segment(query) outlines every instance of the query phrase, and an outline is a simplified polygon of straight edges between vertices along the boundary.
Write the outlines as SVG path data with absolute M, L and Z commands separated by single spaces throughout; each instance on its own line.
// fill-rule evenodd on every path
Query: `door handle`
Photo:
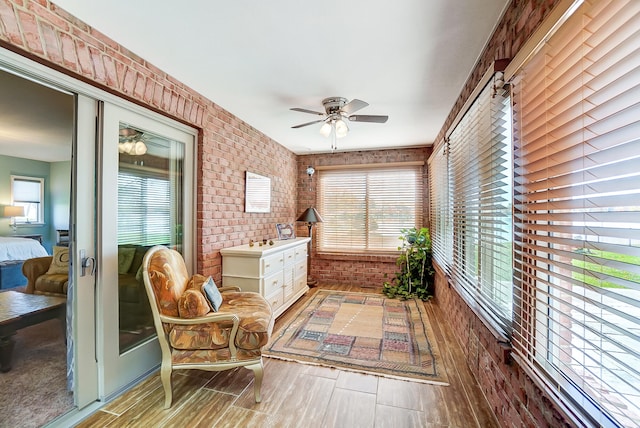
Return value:
M 95 273 L 96 269 L 96 262 L 94 257 L 86 257 L 86 252 L 84 249 L 80 250 L 81 268 L 81 275 L 79 276 L 83 277 L 86 276 L 86 269 L 91 266 L 91 270 L 90 274 L 92 277 Z

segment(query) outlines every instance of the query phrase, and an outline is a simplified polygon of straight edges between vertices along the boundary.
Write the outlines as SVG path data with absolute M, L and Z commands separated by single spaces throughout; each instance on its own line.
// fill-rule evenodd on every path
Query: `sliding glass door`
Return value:
M 194 135 L 166 121 L 104 102 L 103 115 L 100 200 L 102 217 L 100 224 L 101 239 L 99 244 L 102 267 L 99 280 L 102 317 L 99 342 L 105 359 L 102 373 L 105 398 L 118 392 L 155 368 L 160 363 L 160 351 L 155 336 L 149 303 L 144 288 L 141 265 L 145 252 L 154 245 L 165 245 L 182 252 L 189 267 L 193 263 L 192 240 L 193 222 L 191 218 L 193 200 L 192 183 Z

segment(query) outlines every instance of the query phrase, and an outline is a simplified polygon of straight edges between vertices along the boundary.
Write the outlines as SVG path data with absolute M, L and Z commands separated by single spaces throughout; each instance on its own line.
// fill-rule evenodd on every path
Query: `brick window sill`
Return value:
M 324 260 L 347 261 L 371 262 L 388 263 L 395 263 L 398 257 L 399 253 L 351 253 L 343 252 L 345 253 L 331 252 L 319 252 L 314 254 L 314 258 Z

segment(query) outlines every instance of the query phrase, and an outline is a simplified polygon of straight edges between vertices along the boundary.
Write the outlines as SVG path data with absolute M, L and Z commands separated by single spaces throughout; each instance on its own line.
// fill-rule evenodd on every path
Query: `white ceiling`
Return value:
M 350 133 L 338 142 L 338 150 L 361 150 L 428 145 L 435 139 L 509 0 L 372 0 L 305 2 L 298 0 L 192 0 L 185 2 L 162 0 L 113 0 L 107 1 L 55 0 L 58 5 L 177 79 L 181 81 L 297 154 L 330 152 L 330 142 L 318 133 L 321 123 L 294 130 L 291 126 L 315 120 L 317 116 L 288 110 L 294 106 L 322 112 L 321 99 L 334 96 L 363 100 L 371 104 L 357 114 L 390 115 L 387 124 L 349 122 Z

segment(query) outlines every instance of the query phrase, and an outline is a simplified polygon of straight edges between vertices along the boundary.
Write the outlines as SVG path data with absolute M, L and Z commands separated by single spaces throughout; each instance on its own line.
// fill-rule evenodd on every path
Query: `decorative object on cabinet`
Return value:
M 255 293 L 239 291 L 238 287 L 223 287 L 217 290 L 221 292 L 221 303 L 216 313 L 209 309 L 208 303 L 198 304 L 195 300 L 206 300 L 200 288 L 210 281 L 201 274 L 189 275 L 181 254 L 163 246 L 154 246 L 145 254 L 142 265 L 144 285 L 152 311 L 155 326 L 162 354 L 161 371 L 160 375 L 165 394 L 164 409 L 170 408 L 172 403 L 172 391 L 171 378 L 173 369 L 190 369 L 210 371 L 220 371 L 243 367 L 254 372 L 254 393 L 256 403 L 261 401 L 260 391 L 263 377 L 263 364 L 261 350 L 269 341 L 273 329 L 274 321 L 271 307 L 263 297 Z
M 270 178 L 246 171 L 245 196 L 245 212 L 252 213 L 270 213 L 270 200 L 271 182 Z
M 11 218 L 10 222 L 10 226 L 15 234 L 17 228 L 16 221 L 16 217 L 22 217 L 26 214 L 23 206 L 4 206 L 4 217 L 9 217 Z
M 295 230 L 293 226 L 294 225 L 290 223 L 286 224 L 278 223 L 276 226 L 279 241 L 280 240 L 286 240 L 295 238 Z
M 297 221 L 307 223 L 308 229 L 308 234 L 309 238 L 308 249 L 307 284 L 310 286 L 314 286 L 318 283 L 311 275 L 311 256 L 313 247 L 312 244 L 312 240 L 313 226 L 319 222 L 323 222 L 322 218 L 318 212 L 314 207 L 309 207 L 298 217 Z
M 245 291 L 252 291 L 257 292 L 264 296 L 271 305 L 274 313 L 274 317 L 278 316 L 309 290 L 307 283 L 307 245 L 309 238 L 304 237 L 281 241 L 274 241 L 274 246 L 255 246 L 243 245 L 227 248 L 223 248 L 220 252 L 222 256 L 222 286 L 239 286 Z

